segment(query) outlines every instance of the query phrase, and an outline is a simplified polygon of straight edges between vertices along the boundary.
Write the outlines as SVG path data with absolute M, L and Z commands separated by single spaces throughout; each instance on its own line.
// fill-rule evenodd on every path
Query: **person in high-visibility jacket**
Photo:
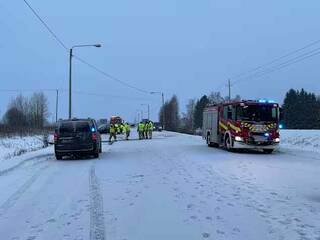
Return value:
M 139 140 L 140 140 L 144 138 L 144 134 L 145 124 L 142 122 L 141 121 L 138 125 L 138 126 L 137 130 L 139 135 Z
M 152 139 L 152 135 L 154 126 L 152 122 L 153 121 L 149 121 L 147 124 L 147 128 L 148 134 L 149 139 Z
M 109 142 L 113 141 L 112 140 L 113 137 L 115 141 L 117 140 L 116 131 L 117 131 L 115 125 L 113 124 L 110 125 L 110 129 Z
M 121 124 L 121 133 L 125 134 L 126 132 L 126 124 L 124 123 L 125 124 Z
M 116 134 L 120 134 L 120 129 L 118 124 L 114 124 L 115 130 L 116 130 Z
M 147 139 L 148 139 L 148 121 L 144 123 L 144 138 Z
M 124 131 L 126 135 L 126 140 L 129 140 L 130 133 L 131 129 L 130 131 L 130 125 L 127 123 L 125 123 L 124 126 Z

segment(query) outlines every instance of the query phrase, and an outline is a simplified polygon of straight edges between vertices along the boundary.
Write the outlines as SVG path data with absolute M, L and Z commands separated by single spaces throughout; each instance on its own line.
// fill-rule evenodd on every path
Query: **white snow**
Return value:
M 7 171 L 0 172 L 0 227 L 1 239 L 59 239 L 164 240 L 185 240 L 208 239 L 237 240 L 287 240 L 320 240 L 320 158 L 315 144 L 312 148 L 306 148 L 308 139 L 302 140 L 305 135 L 312 136 L 315 142 L 319 140 L 317 131 L 281 131 L 281 137 L 286 140 L 281 144 L 281 149 L 273 154 L 251 153 L 231 153 L 221 149 L 209 148 L 201 137 L 167 132 L 155 133 L 152 140 L 136 140 L 136 132 L 132 130 L 133 139 L 129 141 L 121 140 L 111 145 L 104 143 L 103 152 L 98 160 L 88 159 L 55 161 L 52 147 L 25 154 L 0 163 L 0 168 L 9 162 L 17 163 Z
M 43 143 L 42 136 L 38 135 L 34 136 L 30 136 L 18 137 L 20 136 L 8 137 L 0 138 L 0 163 L 1 165 L 1 161 L 9 159 L 13 157 L 21 155 L 27 152 L 34 151 L 39 149 L 43 147 Z
M 320 152 L 320 130 L 281 130 L 280 134 L 281 136 L 281 147 L 286 148 L 300 150 L 318 152 Z

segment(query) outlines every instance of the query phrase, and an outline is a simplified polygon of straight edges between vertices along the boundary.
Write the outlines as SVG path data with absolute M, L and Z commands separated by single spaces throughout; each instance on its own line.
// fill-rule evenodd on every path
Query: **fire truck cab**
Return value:
M 230 151 L 238 149 L 251 149 L 262 150 L 266 153 L 272 153 L 278 146 L 280 141 L 279 128 L 279 105 L 272 101 L 263 99 L 259 100 L 252 100 L 223 103 L 209 106 L 203 110 L 203 129 L 202 133 L 204 138 L 209 146 L 223 147 Z

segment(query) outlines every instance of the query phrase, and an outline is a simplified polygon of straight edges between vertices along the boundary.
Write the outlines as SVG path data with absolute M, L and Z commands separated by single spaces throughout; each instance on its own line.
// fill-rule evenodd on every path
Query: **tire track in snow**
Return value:
M 105 238 L 105 224 L 104 219 L 103 202 L 103 198 L 99 181 L 95 173 L 95 168 L 93 165 L 90 170 L 89 180 L 90 202 L 90 240 L 104 240 Z
M 49 165 L 47 165 L 41 168 L 25 182 L 22 186 L 7 199 L 0 207 L 0 216 L 2 216 L 11 208 L 12 208 L 21 197 L 31 186 L 38 178 L 45 169 L 49 167 Z
M 28 158 L 20 162 L 13 166 L 6 169 L 0 170 L 0 176 L 4 175 L 22 166 L 28 162 L 33 160 L 42 161 L 40 160 L 45 161 L 41 158 L 46 158 L 46 160 L 49 160 L 52 155 L 53 157 L 53 154 L 51 153 L 45 153 L 47 154 L 43 154 L 38 156 Z

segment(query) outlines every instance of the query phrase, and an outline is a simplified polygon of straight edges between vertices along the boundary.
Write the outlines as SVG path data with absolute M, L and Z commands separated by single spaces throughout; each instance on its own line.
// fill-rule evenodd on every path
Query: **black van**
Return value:
M 96 159 L 102 151 L 101 138 L 100 134 L 97 129 L 97 125 L 94 119 L 73 119 L 71 120 L 60 120 L 57 124 L 55 131 L 54 138 L 54 146 L 56 159 L 59 160 L 64 156 L 81 155 L 93 155 Z

